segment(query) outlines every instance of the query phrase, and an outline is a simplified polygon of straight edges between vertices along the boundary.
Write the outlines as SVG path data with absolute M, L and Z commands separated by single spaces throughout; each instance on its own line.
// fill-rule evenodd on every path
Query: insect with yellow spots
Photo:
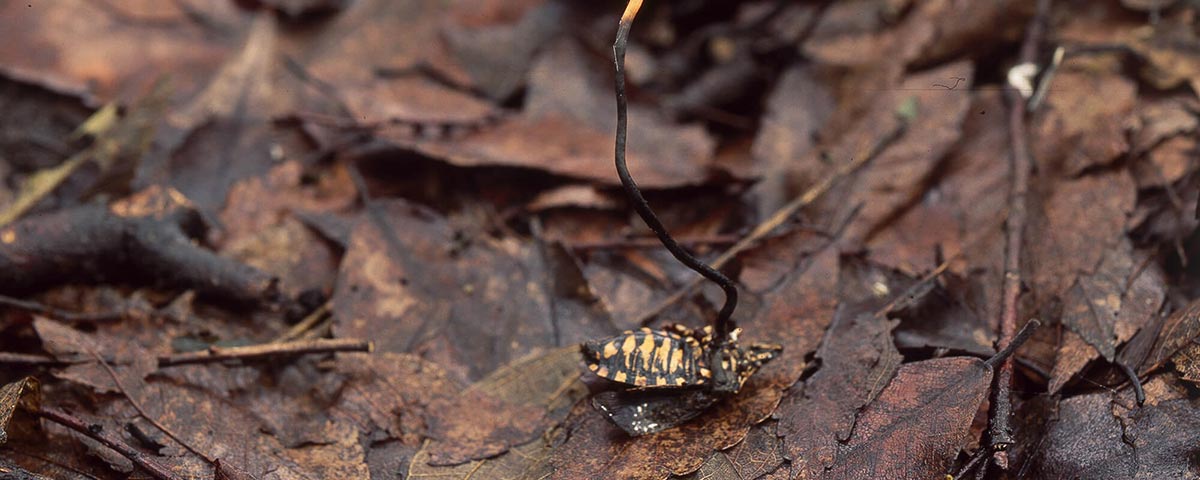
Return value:
M 634 209 L 677 260 L 721 287 L 725 295 L 725 302 L 712 325 L 697 331 L 678 325 L 671 325 L 662 330 L 640 329 L 606 339 L 585 342 L 581 347 L 588 370 L 603 378 L 629 386 L 626 390 L 605 392 L 593 397 L 593 404 L 607 415 L 610 420 L 631 435 L 642 435 L 673 427 L 695 417 L 725 396 L 737 393 L 749 378 L 783 349 L 777 345 L 755 344 L 744 348 L 738 345 L 740 330 L 731 318 L 737 304 L 737 288 L 726 276 L 688 253 L 670 235 L 649 206 L 629 173 L 625 159 L 625 148 L 628 122 L 624 72 L 625 49 L 631 24 L 641 5 L 641 0 L 630 0 L 621 19 L 613 48 L 616 74 L 617 121 L 615 162 L 618 175 Z

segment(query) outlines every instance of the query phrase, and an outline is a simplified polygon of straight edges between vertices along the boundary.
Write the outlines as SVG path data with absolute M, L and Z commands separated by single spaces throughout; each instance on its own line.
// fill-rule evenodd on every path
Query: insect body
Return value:
M 776 345 L 756 344 L 743 348 L 736 344 L 740 329 L 735 329 L 725 345 L 718 345 L 713 341 L 712 328 L 706 327 L 698 332 L 679 325 L 672 325 L 662 332 L 645 328 L 627 332 L 615 337 L 583 343 L 582 350 L 589 370 L 606 379 L 646 389 L 703 386 L 720 393 L 736 393 L 750 376 L 779 353 L 782 348 Z
M 744 349 L 737 345 L 738 329 L 731 332 L 730 341 L 723 346 L 715 345 L 711 326 L 697 332 L 677 324 L 660 331 L 643 328 L 606 339 L 586 342 L 581 347 L 588 369 L 598 376 L 633 387 L 624 390 L 604 392 L 592 398 L 594 406 L 606 414 L 612 422 L 631 435 L 641 435 L 655 432 L 678 425 L 697 416 L 724 396 L 736 393 L 761 366 L 775 357 L 782 349 L 776 345 L 754 344 Z
M 659 331 L 643 328 L 636 331 L 628 331 L 616 337 L 583 343 L 582 350 L 588 363 L 588 369 L 603 378 L 640 387 L 655 388 L 706 384 L 711 378 L 711 370 L 707 368 L 707 364 L 700 341 L 691 332 L 678 330 Z

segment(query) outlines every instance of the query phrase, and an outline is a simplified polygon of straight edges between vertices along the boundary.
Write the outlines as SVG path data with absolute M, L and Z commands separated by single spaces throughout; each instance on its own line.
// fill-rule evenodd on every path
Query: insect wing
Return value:
M 669 391 L 633 389 L 633 390 L 603 392 L 593 397 L 593 406 L 604 413 L 610 421 L 632 436 L 638 436 L 657 432 L 677 426 L 697 416 L 717 402 L 721 398 L 703 389 L 690 389 Z

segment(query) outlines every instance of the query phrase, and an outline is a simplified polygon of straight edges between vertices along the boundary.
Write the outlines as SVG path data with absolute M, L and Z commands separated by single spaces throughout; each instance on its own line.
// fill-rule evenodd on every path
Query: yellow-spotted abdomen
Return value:
M 694 338 L 682 336 L 676 333 L 644 329 L 629 331 L 615 337 L 583 343 L 582 350 L 589 370 L 603 378 L 640 387 L 675 387 L 704 384 L 709 379 L 711 374 L 704 364 L 701 347 Z

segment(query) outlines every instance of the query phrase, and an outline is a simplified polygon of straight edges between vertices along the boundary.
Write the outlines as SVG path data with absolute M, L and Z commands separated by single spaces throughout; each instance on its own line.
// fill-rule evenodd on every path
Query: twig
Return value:
M 171 288 L 186 289 L 248 305 L 275 305 L 280 299 L 278 279 L 258 269 L 219 255 L 199 245 L 196 238 L 204 228 L 201 213 L 173 190 L 161 189 L 148 191 L 131 197 L 129 202 L 111 207 L 89 204 L 25 218 L 0 229 L 0 293 L 18 295 L 73 281 L 105 282 L 116 279 Z
M 987 449 L 985 448 L 980 448 L 970 457 L 968 462 L 963 465 L 956 473 L 950 476 L 950 479 L 957 480 L 964 478 L 967 473 L 968 473 L 978 466 L 981 460 L 986 457 Z
M 0 364 L 11 365 L 37 365 L 56 366 L 71 363 L 59 360 L 55 358 L 42 355 L 32 354 L 27 354 L 8 352 L 0 352 Z
M 994 355 L 986 360 L 984 364 L 994 369 L 1001 364 L 1006 363 L 1015 351 L 1029 339 L 1037 328 L 1041 326 L 1041 322 L 1036 319 L 1030 319 L 1013 338 L 1010 342 Z
M 68 323 L 85 322 L 103 322 L 119 320 L 123 317 L 124 313 L 119 311 L 94 313 L 73 312 L 56 308 L 36 302 L 16 298 L 0 294 L 0 305 L 18 309 L 58 319 Z
M 1027 97 L 1020 92 L 1015 84 L 1011 83 L 1005 91 L 1010 108 L 1009 123 L 1012 156 L 1012 175 L 1005 243 L 1005 264 L 1002 291 L 1001 317 L 999 323 L 999 348 L 1003 350 L 1009 347 L 1013 340 L 1016 329 L 1018 301 L 1021 291 L 1021 249 L 1027 214 L 1026 198 L 1032 161 L 1027 143 L 1026 114 Z M 1007 359 L 1000 364 L 994 379 L 995 385 L 989 432 L 989 449 L 993 454 L 993 461 L 1000 469 L 1007 469 L 1009 461 L 1006 449 L 1014 443 L 1010 422 L 1013 363 Z M 1036 14 L 1030 21 L 1020 52 L 1019 64 L 1015 69 L 1034 64 L 1038 46 L 1044 30 L 1050 8 L 1050 0 L 1038 0 Z
M 289 330 L 272 341 L 271 343 L 279 343 L 296 340 L 302 337 L 305 333 L 316 325 L 330 313 L 330 303 L 327 301 L 299 322 L 292 326 Z
M 756 226 L 753 230 L 710 263 L 713 268 L 721 268 L 736 256 L 749 248 L 775 229 L 789 220 L 802 208 L 809 205 L 826 192 L 839 180 L 853 173 L 881 152 L 885 148 L 902 135 L 907 128 L 907 123 L 903 122 L 868 150 L 861 151 L 847 164 L 808 189 L 801 195 L 779 209 L 768 218 Z M 639 317 L 639 322 L 644 326 L 664 310 L 686 297 L 702 282 L 699 278 L 691 281 L 660 302 L 651 307 Z
M 894 297 L 890 301 L 875 312 L 874 316 L 880 317 L 885 315 L 900 305 L 915 301 L 920 294 L 928 289 L 932 288 L 933 282 L 943 273 L 948 269 L 952 262 L 956 261 L 961 255 L 961 251 L 959 253 L 945 260 L 932 271 L 928 273 L 899 295 Z
M 119 377 L 109 364 L 97 353 L 94 350 L 88 349 L 88 353 L 99 363 L 112 379 L 120 392 L 130 403 L 139 414 L 157 428 L 173 440 L 184 447 L 188 450 L 204 459 L 211 464 L 214 462 L 214 458 L 207 454 L 200 451 L 181 439 L 171 430 L 162 424 L 154 417 L 150 415 L 144 410 L 140 404 L 128 391 Z
M 125 443 L 120 438 L 105 431 L 101 425 L 87 422 L 63 410 L 51 407 L 44 407 L 35 413 L 41 417 L 64 426 L 98 442 L 117 452 L 128 459 L 154 477 L 163 480 L 181 480 L 166 467 L 147 455 Z
M 252 360 L 283 356 L 340 352 L 369 352 L 373 350 L 372 342 L 355 339 L 312 339 L 237 347 L 211 347 L 205 350 L 158 357 L 158 368 L 187 364 L 218 362 L 229 360 Z

